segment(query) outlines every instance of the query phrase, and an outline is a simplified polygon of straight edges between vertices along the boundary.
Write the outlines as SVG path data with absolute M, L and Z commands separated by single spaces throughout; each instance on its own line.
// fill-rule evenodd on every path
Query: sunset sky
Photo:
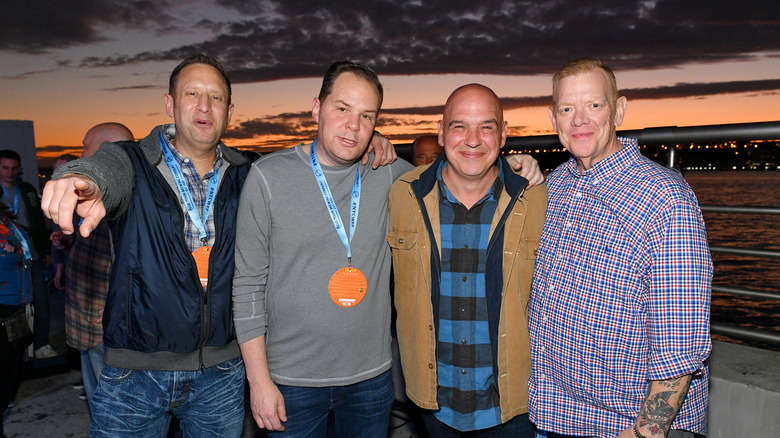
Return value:
M 233 81 L 234 116 L 224 139 L 229 146 L 273 147 L 288 146 L 313 138 L 317 129 L 310 116 L 312 98 L 318 94 L 322 75 L 332 61 L 349 58 L 373 66 L 385 86 L 385 98 L 378 128 L 395 142 L 406 143 L 422 133 L 434 132 L 445 99 L 456 86 L 475 81 L 493 88 L 503 100 L 511 135 L 551 134 L 546 107 L 550 101 L 550 77 L 558 66 L 575 57 L 592 56 L 601 58 L 615 70 L 620 88 L 630 101 L 622 130 L 658 126 L 684 126 L 780 120 L 780 2 L 759 0 L 724 2 L 671 0 L 613 1 L 326 1 L 240 0 L 196 1 L 34 0 L 7 3 L 0 20 L 0 119 L 33 120 L 39 157 L 55 156 L 68 151 L 79 153 L 84 132 L 96 123 L 114 120 L 128 125 L 139 139 L 156 125 L 170 122 L 164 111 L 163 100 L 171 70 L 187 55 L 198 51 L 221 59 Z

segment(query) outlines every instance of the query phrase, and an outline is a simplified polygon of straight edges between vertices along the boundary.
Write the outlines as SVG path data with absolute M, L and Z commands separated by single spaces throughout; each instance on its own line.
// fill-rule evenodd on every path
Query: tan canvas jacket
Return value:
M 389 212 L 390 216 L 388 241 L 392 249 L 395 285 L 394 299 L 397 312 L 397 331 L 407 395 L 417 405 L 426 409 L 438 409 L 437 396 L 436 344 L 431 289 L 431 240 L 424 221 L 423 214 L 411 185 L 426 170 L 428 166 L 415 169 L 402 176 L 393 184 L 389 197 Z M 528 411 L 528 381 L 531 366 L 527 311 L 527 307 L 536 256 L 545 216 L 547 188 L 543 185 L 530 188 L 521 192 L 504 224 L 503 265 L 503 285 L 498 330 L 497 362 L 498 376 L 494 376 L 499 391 L 502 423 Z M 440 237 L 438 198 L 438 189 L 435 183 L 423 198 L 440 254 Z M 506 186 L 499 197 L 499 204 L 491 225 L 491 236 L 511 201 Z

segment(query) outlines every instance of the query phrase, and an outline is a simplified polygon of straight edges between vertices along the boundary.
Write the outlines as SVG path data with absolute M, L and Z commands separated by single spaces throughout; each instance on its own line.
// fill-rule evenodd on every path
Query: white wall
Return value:
M 19 153 L 22 159 L 22 172 L 20 175 L 22 179 L 37 188 L 39 187 L 38 168 L 34 137 L 33 121 L 17 120 L 0 120 L 0 150 L 7 149 L 12 149 Z

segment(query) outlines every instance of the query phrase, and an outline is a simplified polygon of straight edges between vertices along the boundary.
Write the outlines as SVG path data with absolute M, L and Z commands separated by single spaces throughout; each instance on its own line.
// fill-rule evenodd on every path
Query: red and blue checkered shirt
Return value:
M 547 180 L 549 190 L 547 217 L 538 253 L 529 311 L 532 357 L 532 371 L 530 381 L 530 417 L 539 429 L 564 434 L 612 438 L 635 422 L 650 380 L 662 380 L 694 374 L 687 397 L 671 428 L 704 434 L 708 394 L 708 370 L 705 363 L 712 348 L 709 327 L 712 266 L 703 220 L 695 195 L 681 176 L 641 156 L 635 139 L 620 139 L 624 147 L 583 173 L 573 158 L 556 169 Z

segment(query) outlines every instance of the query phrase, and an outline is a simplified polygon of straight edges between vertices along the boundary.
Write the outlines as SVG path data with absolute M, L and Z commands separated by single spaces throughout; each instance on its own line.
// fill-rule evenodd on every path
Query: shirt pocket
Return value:
M 388 242 L 391 248 L 392 255 L 395 290 L 405 292 L 411 293 L 416 290 L 421 269 L 418 248 L 418 236 L 415 230 L 402 228 L 392 228 L 388 235 Z

